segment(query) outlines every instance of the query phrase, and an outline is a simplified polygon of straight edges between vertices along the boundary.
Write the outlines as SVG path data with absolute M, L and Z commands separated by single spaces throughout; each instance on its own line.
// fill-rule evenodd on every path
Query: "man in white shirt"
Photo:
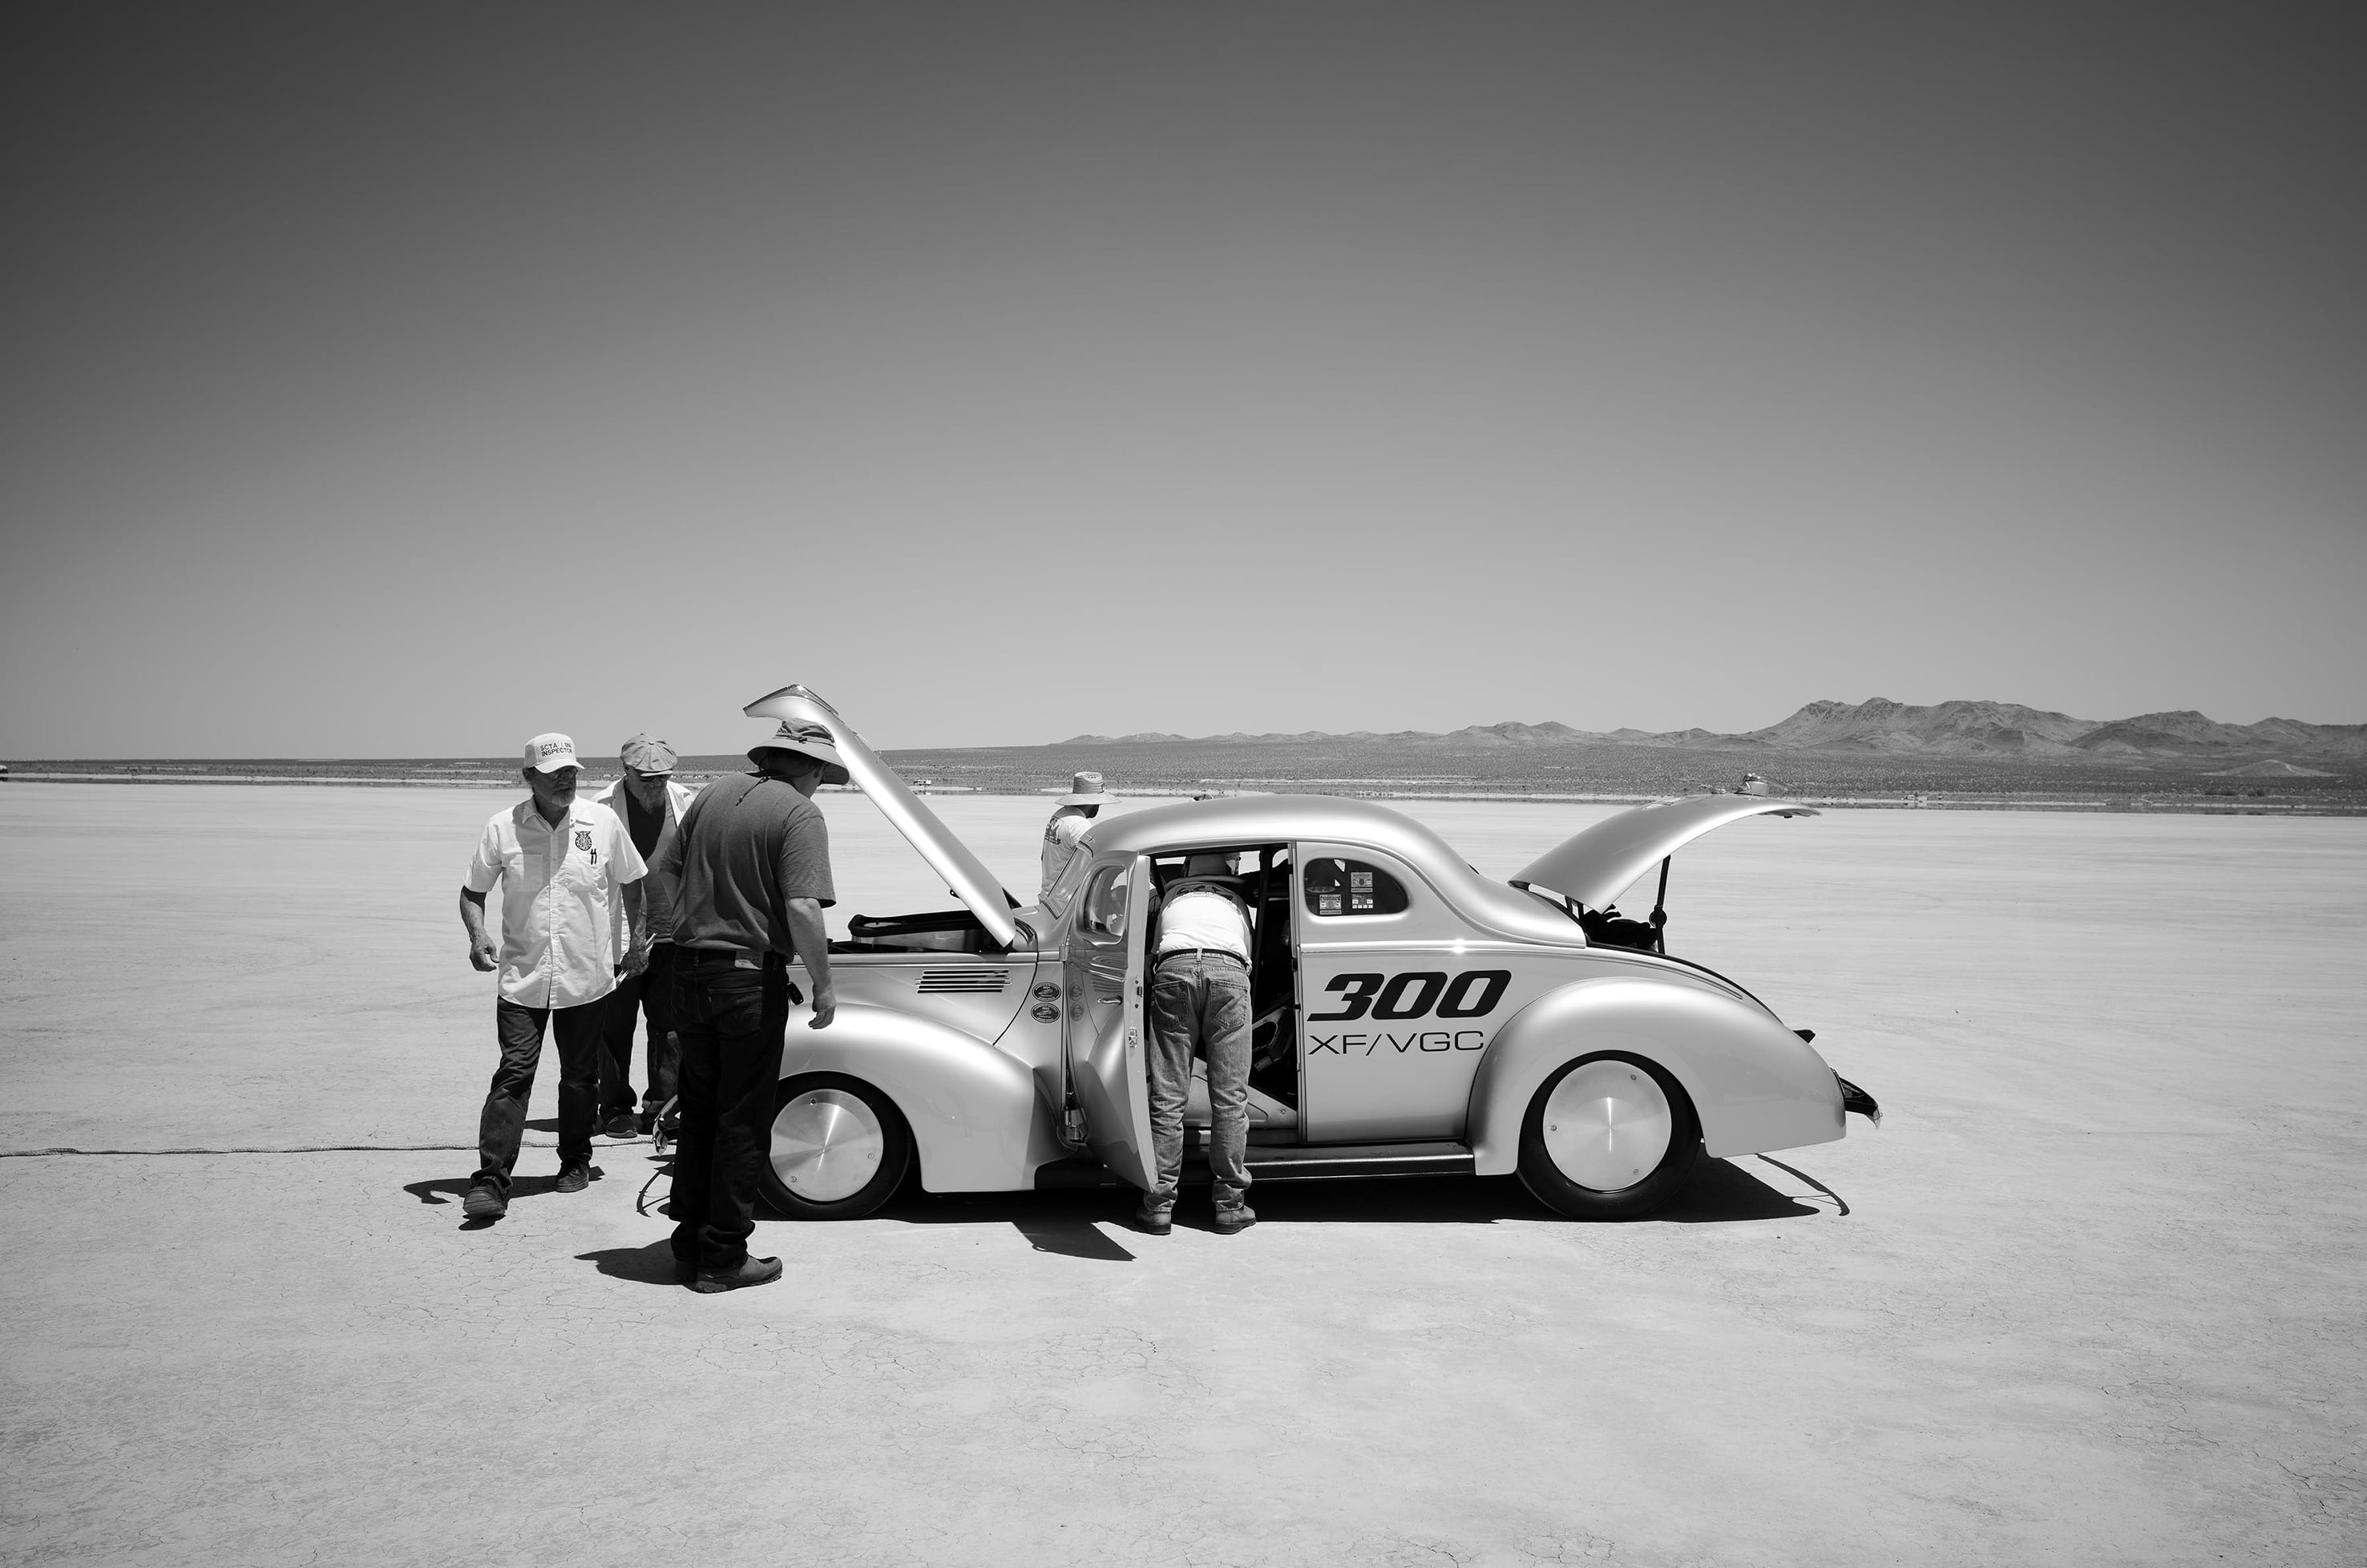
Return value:
M 1094 771 L 1078 771 L 1072 777 L 1072 792 L 1059 798 L 1043 833 L 1039 896 L 1055 882 L 1102 806 L 1116 799 L 1104 789 L 1103 775 Z
M 646 869 L 623 824 L 606 806 L 577 799 L 578 760 L 571 738 L 551 732 L 527 743 L 521 769 L 531 797 L 489 820 L 460 891 L 459 910 L 476 970 L 498 972 L 496 1022 L 500 1058 L 480 1120 L 480 1167 L 463 1207 L 468 1219 L 491 1221 L 504 1213 L 547 1020 L 560 1058 L 559 1122 L 560 1193 L 587 1187 L 599 1091 L 596 1058 L 607 996 L 615 986 L 618 964 L 612 900 L 623 904 L 624 969 L 638 974 L 647 961 L 640 881 Z M 504 892 L 503 941 L 496 949 L 484 929 L 484 898 L 498 884 Z
M 1245 1200 L 1251 1178 L 1245 1165 L 1248 1083 L 1251 1067 L 1251 923 L 1230 856 L 1201 853 L 1188 858 L 1184 876 L 1165 888 L 1157 928 L 1150 996 L 1150 1111 L 1157 1185 L 1145 1195 L 1137 1222 L 1152 1235 L 1169 1233 L 1182 1162 L 1184 1126 L 1195 1042 L 1206 1055 L 1211 1115 L 1208 1160 L 1214 1184 L 1215 1230 L 1231 1234 L 1256 1221 Z
M 624 743 L 620 752 L 622 777 L 594 798 L 617 814 L 651 873 L 640 885 L 648 931 L 648 962 L 640 972 L 621 977 L 610 997 L 599 1054 L 601 1126 L 610 1137 L 630 1138 L 651 1131 L 662 1108 L 675 1096 L 677 1054 L 672 1001 L 674 953 L 673 915 L 674 879 L 660 869 L 659 854 L 678 830 L 682 814 L 696 798 L 696 790 L 673 779 L 678 756 L 668 743 L 644 733 Z M 646 1089 L 637 1112 L 629 1077 L 637 1017 L 646 1020 Z

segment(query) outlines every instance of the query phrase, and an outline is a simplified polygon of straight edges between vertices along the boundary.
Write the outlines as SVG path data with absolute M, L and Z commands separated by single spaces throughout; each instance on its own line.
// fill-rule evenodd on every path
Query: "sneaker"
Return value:
M 610 1115 L 606 1121 L 603 1130 L 606 1135 L 616 1140 L 629 1141 L 640 1136 L 636 1112 L 622 1109 Z
M 490 1184 L 481 1182 L 471 1187 L 464 1201 L 464 1216 L 469 1219 L 498 1219 L 506 1213 L 506 1197 Z
M 591 1177 L 589 1165 L 582 1162 L 571 1162 L 562 1166 L 553 1190 L 561 1194 L 581 1192 L 588 1187 Z
M 1257 1222 L 1255 1212 L 1245 1205 L 1218 1209 L 1214 1217 L 1213 1228 L 1219 1234 L 1233 1234 Z
M 699 1293 L 717 1293 L 770 1283 L 782 1278 L 783 1267 L 778 1257 L 760 1258 L 750 1256 L 737 1269 L 721 1271 L 699 1269 L 689 1287 Z
M 1134 1218 L 1134 1223 L 1137 1229 L 1145 1233 L 1156 1236 L 1163 1236 L 1172 1233 L 1172 1227 L 1171 1212 L 1166 1210 L 1143 1210 L 1138 1212 Z

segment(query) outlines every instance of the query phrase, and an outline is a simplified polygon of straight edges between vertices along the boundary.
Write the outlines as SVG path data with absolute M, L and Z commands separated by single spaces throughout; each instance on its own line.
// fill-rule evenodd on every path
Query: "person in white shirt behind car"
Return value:
M 612 899 L 623 903 L 624 970 L 638 974 L 647 961 L 640 883 L 647 869 L 621 821 L 607 807 L 577 797 L 578 758 L 571 737 L 549 732 L 527 743 L 522 771 L 531 797 L 489 820 L 460 889 L 459 909 L 475 970 L 498 972 L 496 1021 L 500 1057 L 481 1119 L 479 1168 L 463 1207 L 470 1220 L 492 1220 L 504 1213 L 547 1021 L 560 1056 L 558 1192 L 579 1192 L 588 1185 L 598 1097 L 597 1050 L 618 966 Z M 497 947 L 484 928 L 485 898 L 498 885 L 503 891 L 503 939 Z
M 1053 885 L 1103 805 L 1116 799 L 1104 790 L 1103 776 L 1097 771 L 1079 771 L 1073 775 L 1071 793 L 1059 798 L 1043 833 L 1039 895 Z
M 1229 1235 L 1256 1221 L 1245 1200 L 1251 1181 L 1245 1164 L 1251 1023 L 1250 985 L 1251 928 L 1247 908 L 1229 855 L 1198 854 L 1188 857 L 1184 876 L 1166 886 L 1159 918 L 1148 1007 L 1151 1049 L 1149 1054 L 1150 1115 L 1157 1186 L 1145 1194 L 1137 1222 L 1152 1235 L 1169 1233 L 1182 1162 L 1184 1125 L 1195 1043 L 1206 1056 L 1211 1116 L 1208 1161 L 1214 1183 L 1215 1230 Z

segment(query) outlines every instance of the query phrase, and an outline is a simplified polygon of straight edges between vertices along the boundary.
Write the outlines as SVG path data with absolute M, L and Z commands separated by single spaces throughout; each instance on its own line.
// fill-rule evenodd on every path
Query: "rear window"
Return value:
M 1310 860 L 1301 880 L 1308 914 L 1328 918 L 1387 915 L 1402 913 L 1410 903 L 1403 884 L 1388 871 L 1365 861 L 1322 856 Z

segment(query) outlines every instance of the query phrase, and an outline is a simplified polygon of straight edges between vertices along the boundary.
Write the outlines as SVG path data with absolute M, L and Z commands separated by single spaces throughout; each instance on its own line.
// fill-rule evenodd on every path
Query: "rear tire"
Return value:
M 782 1082 L 759 1182 L 767 1203 L 785 1217 L 807 1220 L 844 1220 L 869 1214 L 886 1202 L 901 1184 L 911 1161 L 912 1138 L 897 1107 L 877 1087 L 844 1074 L 817 1073 Z
M 1534 1097 L 1523 1119 L 1518 1156 L 1518 1173 L 1531 1192 L 1548 1206 L 1570 1218 L 1606 1221 L 1637 1218 L 1662 1206 L 1683 1183 L 1700 1156 L 1701 1138 L 1696 1115 L 1682 1087 L 1661 1067 L 1638 1058 L 1618 1053 L 1601 1053 L 1571 1062 L 1548 1077 Z

